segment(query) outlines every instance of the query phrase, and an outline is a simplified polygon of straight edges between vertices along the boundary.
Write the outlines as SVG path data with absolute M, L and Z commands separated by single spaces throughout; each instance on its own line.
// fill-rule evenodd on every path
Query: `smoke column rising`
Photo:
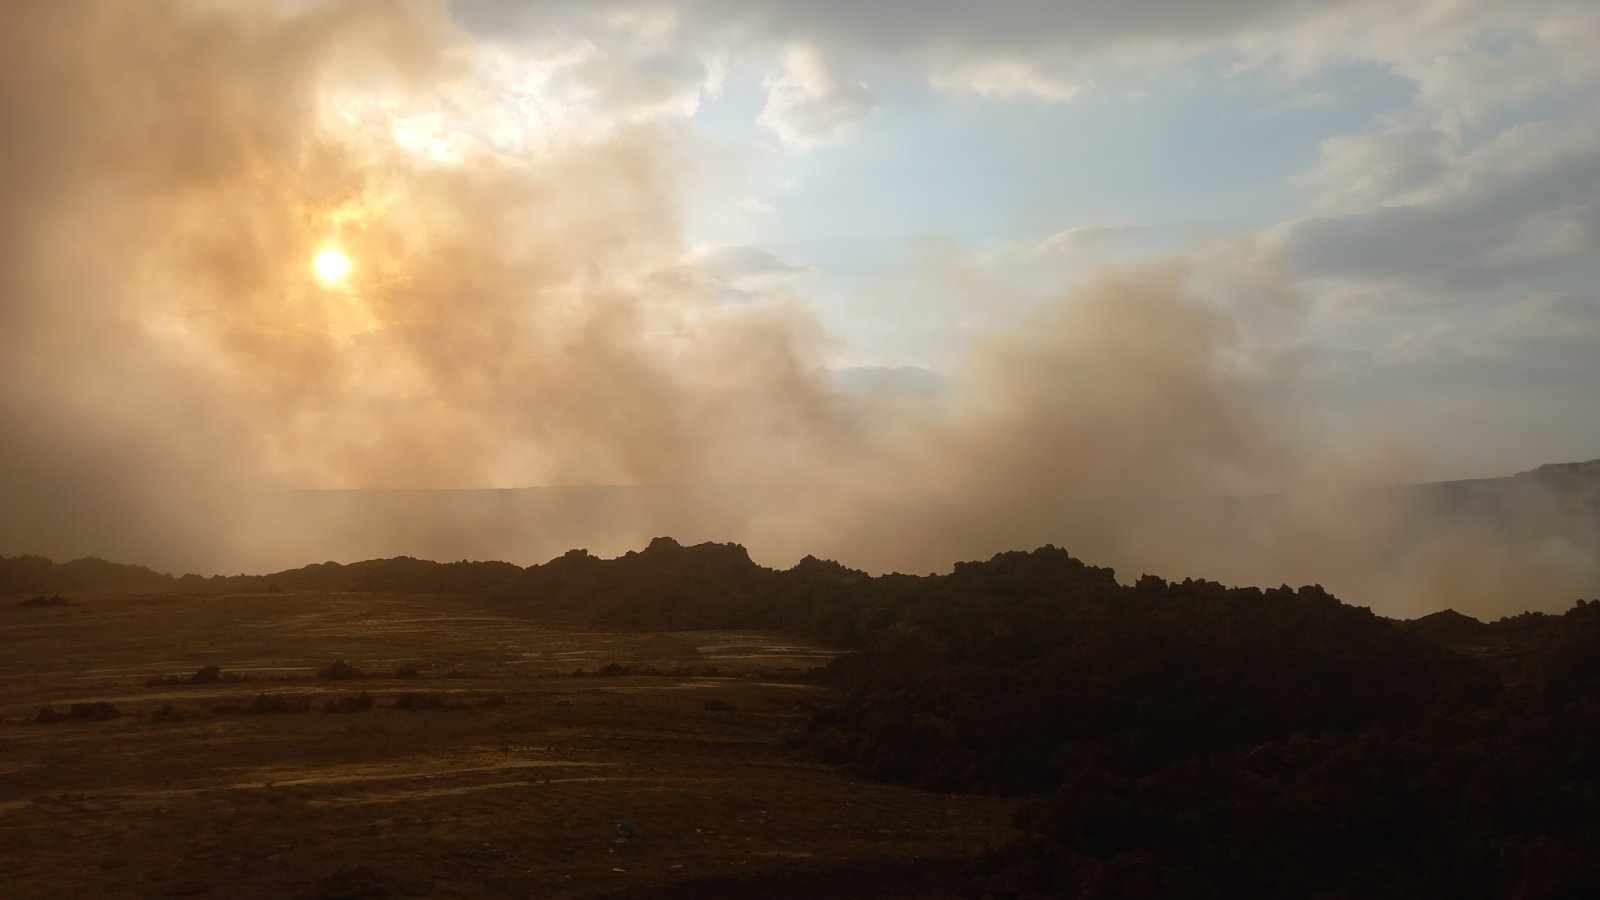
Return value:
M 668 135 L 644 126 L 565 136 L 521 156 L 407 139 L 405 111 L 474 98 L 474 47 L 433 4 L 126 4 L 61 2 L 0 7 L 0 161 L 8 185 L 0 213 L 1 491 L 0 552 L 93 553 L 188 570 L 258 569 L 398 553 L 540 560 L 578 543 L 614 553 L 655 534 L 746 542 L 759 560 L 784 566 L 810 552 L 878 570 L 924 571 L 1000 550 L 1051 542 L 1122 569 L 1253 582 L 1321 581 L 1354 601 L 1405 614 L 1451 605 L 1482 612 L 1559 605 L 1597 582 L 1593 527 L 1553 496 L 1517 513 L 1535 525 L 1515 534 L 1415 512 L 1388 493 L 1358 490 L 1414 471 L 1416 462 L 1369 434 L 1326 449 L 1293 425 L 1293 366 L 1262 352 L 1253 328 L 1262 309 L 1293 322 L 1293 298 L 1257 260 L 1220 303 L 1205 283 L 1214 260 L 1109 270 L 1036 312 L 1023 327 L 978 344 L 937 409 L 884 394 L 841 394 L 823 375 L 827 337 L 798 303 L 724 304 L 690 257 L 677 229 L 680 183 Z M 507 487 L 621 485 L 542 492 L 535 503 L 495 494 L 405 493 L 407 489 Z M 310 262 L 327 245 L 347 252 L 355 267 L 343 284 L 320 284 Z M 305 489 L 398 489 L 384 494 L 302 494 Z

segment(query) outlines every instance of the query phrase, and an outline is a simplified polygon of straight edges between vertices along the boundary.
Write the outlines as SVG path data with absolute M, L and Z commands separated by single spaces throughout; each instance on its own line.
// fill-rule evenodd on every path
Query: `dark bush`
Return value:
M 340 658 L 335 660 L 316 674 L 318 678 L 326 680 L 348 680 L 361 677 L 362 673 L 357 669 Z

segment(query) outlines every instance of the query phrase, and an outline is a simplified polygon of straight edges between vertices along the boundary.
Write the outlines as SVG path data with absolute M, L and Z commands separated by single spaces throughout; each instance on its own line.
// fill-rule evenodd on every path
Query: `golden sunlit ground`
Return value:
M 621 896 L 676 887 L 682 896 L 877 896 L 873 878 L 905 884 L 905 869 L 967 853 L 1006 834 L 1010 801 L 936 794 L 864 782 L 787 749 L 782 738 L 826 692 L 791 676 L 830 658 L 827 651 L 773 635 L 725 632 L 634 634 L 578 632 L 539 626 L 503 608 L 461 598 L 292 594 L 218 597 L 91 598 L 60 610 L 0 609 L 0 844 L 0 897 Z M 109 701 L 121 715 L 105 721 L 34 722 L 39 708 Z M 571 676 L 615 661 L 692 673 L 657 676 Z M 150 685 L 163 676 L 177 680 L 208 663 L 247 679 L 236 682 Z M 372 675 L 348 681 L 319 680 L 315 673 L 337 655 Z M 344 714 L 324 710 L 365 694 L 374 707 Z

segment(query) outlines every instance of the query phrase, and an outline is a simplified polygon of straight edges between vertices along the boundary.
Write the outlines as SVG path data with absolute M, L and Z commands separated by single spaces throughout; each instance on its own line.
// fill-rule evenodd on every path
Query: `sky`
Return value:
M 1150 524 L 1098 507 L 1109 498 L 1281 495 L 1521 471 L 1546 462 L 1600 457 L 1600 53 L 1600 6 L 1581 2 L 1081 2 L 513 0 L 177 0 L 154 4 L 65 0 L 0 5 L 0 170 L 0 423 L 6 432 L 0 550 L 111 555 L 204 570 L 288 563 L 330 534 L 249 499 L 283 491 L 615 485 L 680 491 L 593 540 L 616 549 L 655 533 L 742 540 L 774 564 L 820 549 L 876 569 L 925 567 L 1068 535 L 1114 559 L 1161 569 L 1207 563 L 1192 532 L 1149 541 Z M 1319 577 L 1304 543 L 1350 545 L 1343 571 L 1391 558 L 1318 512 L 1254 549 L 1259 566 L 1215 564 L 1229 578 Z M 1374 588 L 1397 596 L 1483 547 L 1463 537 Z M 1598 572 L 1596 560 L 1540 538 L 1535 551 L 1563 590 Z M 364 552 L 437 554 L 438 545 L 397 539 L 362 543 Z M 551 527 L 517 561 L 584 537 Z M 1382 537 L 1400 520 L 1360 521 Z
M 527 63 L 570 58 L 551 80 L 574 121 L 659 120 L 696 162 L 683 205 L 683 237 L 736 296 L 785 292 L 815 311 L 832 339 L 829 366 L 956 370 L 976 335 L 1020 318 L 1105 263 L 1172 255 L 1233 259 L 1243 254 L 1281 270 L 1300 318 L 1274 349 L 1298 358 L 1318 428 L 1381 428 L 1426 455 L 1437 476 L 1495 474 L 1553 460 L 1600 456 L 1600 405 L 1588 396 L 1600 377 L 1596 247 L 1600 240 L 1596 45 L 1600 14 L 1590 3 L 1442 1 L 1398 7 L 1384 2 L 1046 3 L 653 3 L 543 4 L 458 0 L 450 12 L 465 28 Z

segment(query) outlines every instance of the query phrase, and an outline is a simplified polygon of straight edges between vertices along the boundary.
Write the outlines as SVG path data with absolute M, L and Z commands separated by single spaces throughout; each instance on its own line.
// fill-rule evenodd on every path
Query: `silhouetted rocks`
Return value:
M 685 547 L 669 538 L 655 538 L 643 551 L 631 552 L 612 560 L 601 560 L 583 551 L 573 551 L 542 565 L 530 567 L 496 591 L 500 595 L 554 618 L 573 618 L 604 627 L 640 630 L 670 630 L 721 627 L 748 619 L 773 571 L 755 564 L 741 545 L 708 543 Z
M 1313 586 L 1260 589 L 1144 576 L 1131 586 L 1051 545 L 957 564 L 948 575 L 875 577 L 811 556 L 785 571 L 757 566 L 737 544 L 684 545 L 659 537 L 642 550 L 606 561 L 579 550 L 529 568 L 380 560 L 369 566 L 318 565 L 275 576 L 288 585 L 483 584 L 505 608 L 606 629 L 757 628 L 799 635 L 848 650 L 819 674 L 834 691 L 820 693 L 793 745 L 870 777 L 940 790 L 988 792 L 1027 798 L 1015 822 L 1023 837 L 987 854 L 967 872 L 966 895 L 1001 897 L 1577 897 L 1600 896 L 1600 604 L 1582 601 L 1563 615 L 1524 614 L 1488 623 L 1448 610 L 1406 623 L 1383 619 Z M 696 671 L 617 662 L 585 674 L 609 678 L 695 675 Z M 416 711 L 463 708 L 443 692 L 411 691 L 395 696 L 395 708 Z M 261 694 L 245 712 L 299 712 L 311 708 L 309 696 Z M 362 890 L 369 872 L 350 870 L 329 877 L 334 891 Z M 325 700 L 331 713 L 372 709 L 370 695 Z M 343 681 L 361 674 L 340 658 L 318 676 Z M 1437 498 L 1479 497 L 1483 486 L 1438 487 Z M 707 714 L 733 713 L 733 705 L 714 697 L 701 703 Z M 35 722 L 83 717 L 42 709 Z M 1563 471 L 1536 476 L 1545 481 L 1590 475 Z M 209 666 L 189 679 L 227 679 Z
M 22 601 L 18 605 L 24 608 L 43 608 L 60 607 L 72 605 L 72 600 L 53 593 L 52 595 L 38 595 Z
M 1452 609 L 1447 609 L 1404 623 L 1404 627 L 1432 642 L 1448 646 L 1461 646 L 1491 640 L 1493 629 L 1477 619 L 1460 613 Z
M 1600 604 L 1581 602 L 1565 615 L 1523 614 L 1487 624 L 1450 610 L 1400 624 L 1343 603 L 1319 587 L 1256 589 L 1145 577 L 1132 587 L 1052 546 L 958 565 L 947 576 L 871 576 L 810 557 L 786 572 L 764 569 L 718 546 L 655 541 L 643 552 L 607 562 L 579 552 L 528 570 L 511 592 L 529 606 L 626 628 L 757 627 L 795 633 L 859 651 L 837 659 L 825 672 L 841 699 L 817 710 L 799 742 L 829 761 L 849 764 L 869 776 L 947 790 L 975 790 L 1037 797 L 1017 822 L 1030 837 L 990 856 L 973 883 L 976 894 L 1109 896 L 1583 896 L 1600 883 L 1595 861 L 1583 851 L 1600 832 Z M 648 674 L 615 663 L 595 675 Z
M 1541 482 L 1553 488 L 1592 490 L 1600 481 L 1600 459 L 1586 461 L 1561 463 L 1548 463 L 1513 476 L 1513 480 L 1520 479 Z
M 1600 883 L 1600 863 L 1583 851 L 1600 838 L 1600 606 L 1582 601 L 1563 616 L 1526 615 L 1487 624 L 1450 612 L 1399 624 L 1343 604 L 1319 588 L 1235 589 L 1203 581 L 1144 578 L 1131 588 L 1051 547 L 958 565 L 950 577 L 874 579 L 812 602 L 853 604 L 868 624 L 858 631 L 860 652 L 835 660 L 828 673 L 841 698 L 816 714 L 801 744 L 873 777 L 946 789 L 1036 796 L 1016 821 L 1028 837 L 985 858 L 968 890 L 975 896 L 1365 896 L 1588 897 Z
M 971 894 L 999 896 L 1580 896 L 1597 881 L 1583 848 L 1599 838 L 1600 799 L 1600 608 L 1584 603 L 1564 616 L 1525 615 L 1487 624 L 1450 612 L 1399 624 L 1345 604 L 1317 586 L 1265 590 L 1145 577 L 1131 587 L 1053 547 L 958 564 L 948 576 L 873 576 L 810 557 L 786 572 L 763 569 L 723 546 L 654 541 L 645 551 L 606 561 L 578 551 L 528 570 L 501 595 L 535 610 L 618 628 L 760 627 L 856 649 L 827 667 L 839 699 L 818 709 L 798 742 L 824 758 L 878 778 L 943 789 L 1033 796 L 1018 823 L 1028 837 L 991 855 L 974 871 Z M 613 663 L 593 673 L 604 676 L 648 675 L 644 668 Z
M 40 556 L 25 555 L 14 557 L 0 557 L 0 593 L 36 593 L 45 595 L 75 593 L 164 591 L 171 589 L 175 582 L 172 577 L 141 566 L 112 563 L 98 558 L 86 557 L 59 564 Z
M 1431 709 L 1483 700 L 1499 688 L 1494 674 L 1406 634 L 1364 609 L 1345 606 L 1318 588 L 1232 589 L 1211 582 L 1144 579 L 1135 587 L 1120 586 L 1109 569 L 1086 566 L 1055 547 L 1030 552 L 1001 554 L 986 563 L 961 563 L 950 576 L 886 582 L 853 598 L 877 619 L 863 634 L 862 651 L 833 662 L 830 678 L 847 692 L 843 702 L 814 725 L 817 744 L 832 758 L 847 758 L 872 775 L 938 787 L 1026 793 L 1053 788 L 1076 769 L 1080 752 L 1109 755 L 1130 772 L 1147 772 L 1190 754 L 1221 750 L 1304 729 L 1349 729 L 1409 720 Z
M 239 576 L 224 583 L 223 587 L 230 590 L 331 591 L 449 594 L 483 593 L 505 583 L 522 571 L 520 567 L 506 562 L 481 562 L 463 561 L 443 563 L 409 557 L 398 557 L 346 564 L 328 562 L 261 576 Z
M 437 562 L 406 557 L 362 561 L 346 565 L 332 561 L 265 575 L 202 576 L 189 574 L 177 577 L 140 566 L 115 563 L 95 558 L 84 558 L 60 564 L 39 556 L 0 557 L 0 593 L 70 592 L 214 594 L 225 593 L 281 594 L 296 591 L 385 592 L 443 594 L 483 593 L 507 583 L 523 570 L 518 566 L 503 562 Z

